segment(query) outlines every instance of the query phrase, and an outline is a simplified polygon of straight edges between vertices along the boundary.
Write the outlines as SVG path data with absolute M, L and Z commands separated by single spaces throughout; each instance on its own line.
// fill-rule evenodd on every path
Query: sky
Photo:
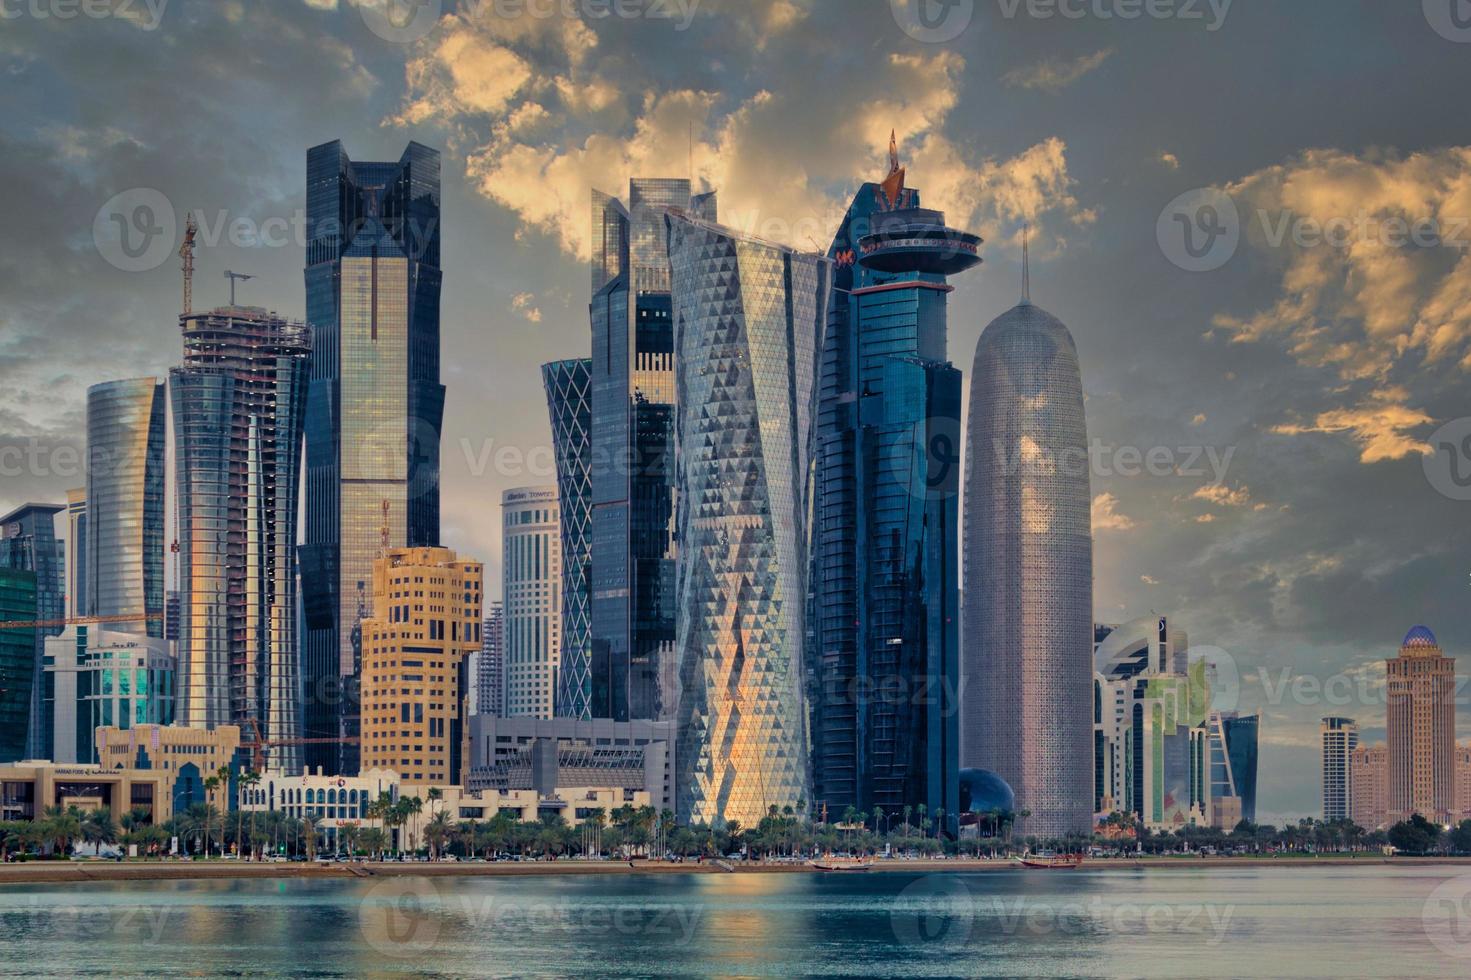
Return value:
M 109 379 L 165 374 L 180 359 L 178 243 L 185 213 L 199 216 L 195 307 L 227 302 L 227 268 L 257 277 L 238 286 L 239 301 L 302 317 L 305 149 L 338 138 L 357 160 L 396 160 L 410 139 L 443 151 L 443 543 L 487 562 L 487 581 L 498 581 L 500 492 L 553 481 L 540 363 L 588 353 L 589 189 L 625 194 L 629 176 L 688 176 L 718 191 L 722 222 L 801 248 L 825 248 L 854 189 L 886 172 L 889 131 L 923 203 L 984 238 L 982 266 L 957 278 L 950 304 L 950 358 L 967 374 L 982 327 L 1020 299 L 1022 225 L 1030 225 L 1032 300 L 1069 324 L 1079 348 L 1092 448 L 1096 618 L 1109 623 L 1162 612 L 1225 666 L 1221 705 L 1264 712 L 1259 817 L 1274 820 L 1319 813 L 1318 718 L 1355 716 L 1371 741 L 1383 737 L 1383 666 L 1411 625 L 1429 624 L 1450 656 L 1471 656 L 1471 259 L 1471 33 L 1450 16 L 1451 2 L 1152 0 L 664 0 L 0 0 L 0 200 L 12 238 L 0 254 L 0 511 L 80 486 L 86 386 Z M 1460 730 L 1471 739 L 1471 693 L 1461 697 Z M 134 221 L 125 241 L 111 215 Z

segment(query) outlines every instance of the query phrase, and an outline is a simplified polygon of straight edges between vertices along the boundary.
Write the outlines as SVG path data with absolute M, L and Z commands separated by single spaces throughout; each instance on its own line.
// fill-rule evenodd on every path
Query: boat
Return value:
M 1084 858 L 1083 854 L 1059 854 L 1044 851 L 1033 855 L 1019 857 L 1017 860 L 1023 868 L 1047 870 L 1070 870 L 1079 867 L 1083 862 Z
M 859 871 L 867 871 L 872 869 L 873 865 L 872 861 L 854 858 L 825 858 L 810 860 L 809 865 L 815 869 L 826 872 Z

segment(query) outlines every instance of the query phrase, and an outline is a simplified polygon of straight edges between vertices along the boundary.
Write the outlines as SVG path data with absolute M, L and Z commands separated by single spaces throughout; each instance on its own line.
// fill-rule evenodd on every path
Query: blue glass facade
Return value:
M 894 812 L 922 804 L 952 831 L 959 812 L 958 490 L 961 374 L 945 360 L 947 276 L 977 264 L 977 238 L 945 227 L 942 214 L 918 208 L 918 191 L 903 187 L 903 172 L 894 158 L 888 179 L 860 187 L 828 251 L 836 268 L 822 360 L 814 518 L 811 630 L 808 665 L 812 719 L 815 803 L 832 817 L 850 806 Z
M 1241 801 L 1242 819 L 1255 823 L 1256 811 L 1259 731 L 1261 718 L 1259 714 L 1245 715 L 1234 713 L 1223 713 L 1221 720 L 1226 753 L 1235 790 Z
M 31 628 L 0 628 L 0 761 L 15 761 L 25 757 L 28 739 L 34 662 L 38 630 Z M 0 567 L 0 622 L 35 620 L 37 607 L 36 574 L 28 570 Z
M 543 365 L 542 370 L 550 417 L 557 474 L 561 547 L 562 600 L 561 627 L 561 663 L 554 711 L 557 717 L 591 718 L 592 691 L 589 594 L 591 488 L 590 483 L 590 427 L 591 423 L 590 358 L 557 361 Z
M 300 556 L 305 624 L 303 671 L 303 727 L 306 736 L 356 735 L 358 655 L 353 642 L 361 592 L 370 587 L 372 563 L 386 532 L 390 546 L 436 545 L 439 537 L 439 449 L 445 388 L 439 383 L 440 217 L 440 159 L 437 151 L 411 142 L 398 162 L 354 162 L 338 140 L 311 148 L 307 154 L 307 210 L 306 311 L 314 342 L 306 431 L 306 528 Z M 305 764 L 348 773 L 357 771 L 356 750 L 346 746 L 308 746 Z
M 62 544 L 55 536 L 55 515 L 66 509 L 64 505 L 28 503 L 0 518 L 0 566 L 35 572 L 37 620 L 61 620 L 65 615 L 65 557 Z M 56 625 L 35 630 L 35 654 L 32 666 L 31 693 L 26 758 L 50 758 L 47 748 L 49 740 L 45 724 L 42 700 L 42 670 L 45 637 L 59 634 L 63 627 Z

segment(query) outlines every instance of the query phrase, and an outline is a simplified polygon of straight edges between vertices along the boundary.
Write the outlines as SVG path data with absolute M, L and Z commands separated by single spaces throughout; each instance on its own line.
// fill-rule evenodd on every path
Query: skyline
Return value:
M 392 159 L 411 138 L 444 149 L 446 194 L 444 545 L 485 560 L 488 579 L 500 580 L 497 492 L 554 480 L 549 453 L 542 471 L 503 472 L 482 453 L 509 446 L 530 455 L 551 445 L 537 365 L 586 351 L 585 193 L 563 215 L 522 192 L 596 185 L 618 189 L 651 158 L 692 159 L 733 225 L 774 217 L 825 242 L 836 225 L 832 204 L 881 169 L 889 127 L 926 202 L 986 239 L 982 270 L 957 281 L 950 318 L 956 363 L 965 366 L 981 325 L 1016 302 L 1021 219 L 1034 221 L 1033 287 L 1039 303 L 1076 327 L 1091 436 L 1110 446 L 1214 449 L 1229 464 L 1219 485 L 1202 453 L 1199 477 L 1128 477 L 1094 471 L 1095 619 L 1116 623 L 1156 610 L 1233 655 L 1243 679 L 1241 709 L 1264 706 L 1261 819 L 1316 811 L 1315 788 L 1294 785 L 1316 752 L 1318 718 L 1343 713 L 1372 733 L 1376 708 L 1323 700 L 1272 706 L 1282 669 L 1317 679 L 1370 677 L 1409 625 L 1426 622 L 1455 656 L 1466 651 L 1464 503 L 1441 496 L 1426 480 L 1415 445 L 1458 414 L 1467 326 L 1433 321 L 1458 285 L 1445 256 L 1416 256 L 1412 269 L 1324 249 L 1266 246 L 1254 205 L 1279 222 L 1282 199 L 1329 215 L 1348 191 L 1391 207 L 1407 185 L 1447 219 L 1471 194 L 1467 128 L 1453 113 L 1407 112 L 1383 91 L 1403 66 L 1353 46 L 1421 40 L 1416 85 L 1451 91 L 1467 49 L 1436 37 L 1417 8 L 1395 13 L 1363 3 L 1343 14 L 1233 8 L 1219 31 L 1160 24 L 978 19 L 952 46 L 924 45 L 899 30 L 881 5 L 867 20 L 794 4 L 701 5 L 674 66 L 640 69 L 627 56 L 666 24 L 448 24 L 408 48 L 383 41 L 351 9 L 210 7 L 174 2 L 155 33 L 120 23 L 15 22 L 0 41 L 10 89 L 3 159 L 21 225 L 37 230 L 35 269 L 0 258 L 7 342 L 0 424 L 8 448 L 39 438 L 58 471 L 57 446 L 79 446 L 87 383 L 144 374 L 162 378 L 177 358 L 178 263 L 130 274 L 109 265 L 92 241 L 93 218 L 116 191 L 155 188 L 175 211 L 204 208 L 195 306 L 223 304 L 221 271 L 238 267 L 261 277 L 239 286 L 241 302 L 302 316 L 302 249 L 211 246 L 220 210 L 258 225 L 299 210 L 302 150 L 335 137 L 361 158 Z M 1248 217 L 1246 237 L 1223 269 L 1192 274 L 1172 265 L 1157 241 L 1157 218 L 1180 192 L 1225 185 Z M 1197 122 L 1198 94 L 1157 90 L 1159 113 L 1127 109 L 1137 147 L 1115 145 L 1126 83 L 1159 78 L 1162 50 L 1235 80 L 1234 90 L 1212 91 L 1213 118 Z M 1286 75 L 1273 43 L 1305 18 L 1324 31 L 1354 19 L 1333 56 L 1293 49 L 1289 67 L 1331 80 L 1332 97 L 1303 93 L 1279 107 L 1259 94 Z M 155 67 L 160 44 L 189 64 L 274 31 L 282 42 L 250 84 L 201 69 L 183 93 Z M 822 108 L 803 109 L 786 64 L 842 43 L 877 52 L 813 94 Z M 4 477 L 0 511 L 30 500 L 61 501 L 81 474 Z M 249 153 L 223 155 L 211 142 L 244 103 L 260 115 Z M 79 93 L 105 69 L 124 79 L 104 127 Z M 832 141 L 794 138 L 823 115 L 859 114 L 861 124 Z M 1305 313 L 1277 305 L 1287 274 L 1316 286 Z M 1261 78 L 1226 73 L 1229 53 L 1259 48 Z M 314 84 L 321 101 L 275 107 L 268 95 Z M 1396 353 L 1397 303 L 1425 322 Z M 1231 108 L 1249 104 L 1261 117 L 1243 134 Z M 295 57 L 320 42 L 334 62 Z M 1350 268 L 1369 284 L 1345 299 Z M 1269 685 L 1244 680 L 1258 664 L 1270 669 Z M 1281 336 L 1294 317 L 1322 325 Z M 102 324 L 108 357 L 91 355 Z M 119 42 L 99 58 L 98 36 Z

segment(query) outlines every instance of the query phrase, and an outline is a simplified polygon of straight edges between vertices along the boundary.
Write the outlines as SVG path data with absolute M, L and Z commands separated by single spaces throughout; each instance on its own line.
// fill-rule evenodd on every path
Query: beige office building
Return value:
M 1384 826 L 1387 820 L 1388 780 L 1388 749 L 1382 742 L 1370 745 L 1360 745 L 1352 751 L 1349 762 L 1350 782 L 1349 819 L 1365 830 L 1372 831 Z
M 96 728 L 94 734 L 97 759 L 103 768 L 111 770 L 122 768 L 159 771 L 167 776 L 169 785 L 173 787 L 188 766 L 193 766 L 201 782 L 231 764 L 242 743 L 239 726 L 225 725 L 209 730 L 180 726 L 140 725 L 126 728 L 104 726 Z M 209 795 L 208 802 L 224 810 L 230 805 L 227 787 L 221 787 Z
M 502 497 L 503 533 L 503 586 L 504 608 L 502 651 L 504 698 L 502 706 L 506 717 L 553 718 L 561 661 L 561 544 L 558 496 L 556 487 L 531 487 L 506 490 Z
M 1450 821 L 1457 809 L 1455 742 L 1455 661 L 1443 654 L 1431 630 L 1417 625 L 1406 634 L 1398 656 L 1386 661 L 1387 681 L 1388 795 L 1389 821 L 1397 822 L 1417 813 L 1440 824 Z
M 462 665 L 467 657 L 481 648 L 483 565 L 477 561 L 459 558 L 452 550 L 439 547 L 391 548 L 374 563 L 371 617 L 362 621 L 361 726 L 361 770 L 383 769 L 396 771 L 406 792 L 417 786 L 452 784 L 461 779 L 465 698 Z
M 60 764 L 48 761 L 29 760 L 0 766 L 0 821 L 30 821 L 42 816 L 47 806 L 77 807 L 85 811 L 107 808 L 115 817 L 137 811 L 146 812 L 148 824 L 162 824 L 172 817 L 172 778 L 159 770 L 106 769 L 100 766 Z

